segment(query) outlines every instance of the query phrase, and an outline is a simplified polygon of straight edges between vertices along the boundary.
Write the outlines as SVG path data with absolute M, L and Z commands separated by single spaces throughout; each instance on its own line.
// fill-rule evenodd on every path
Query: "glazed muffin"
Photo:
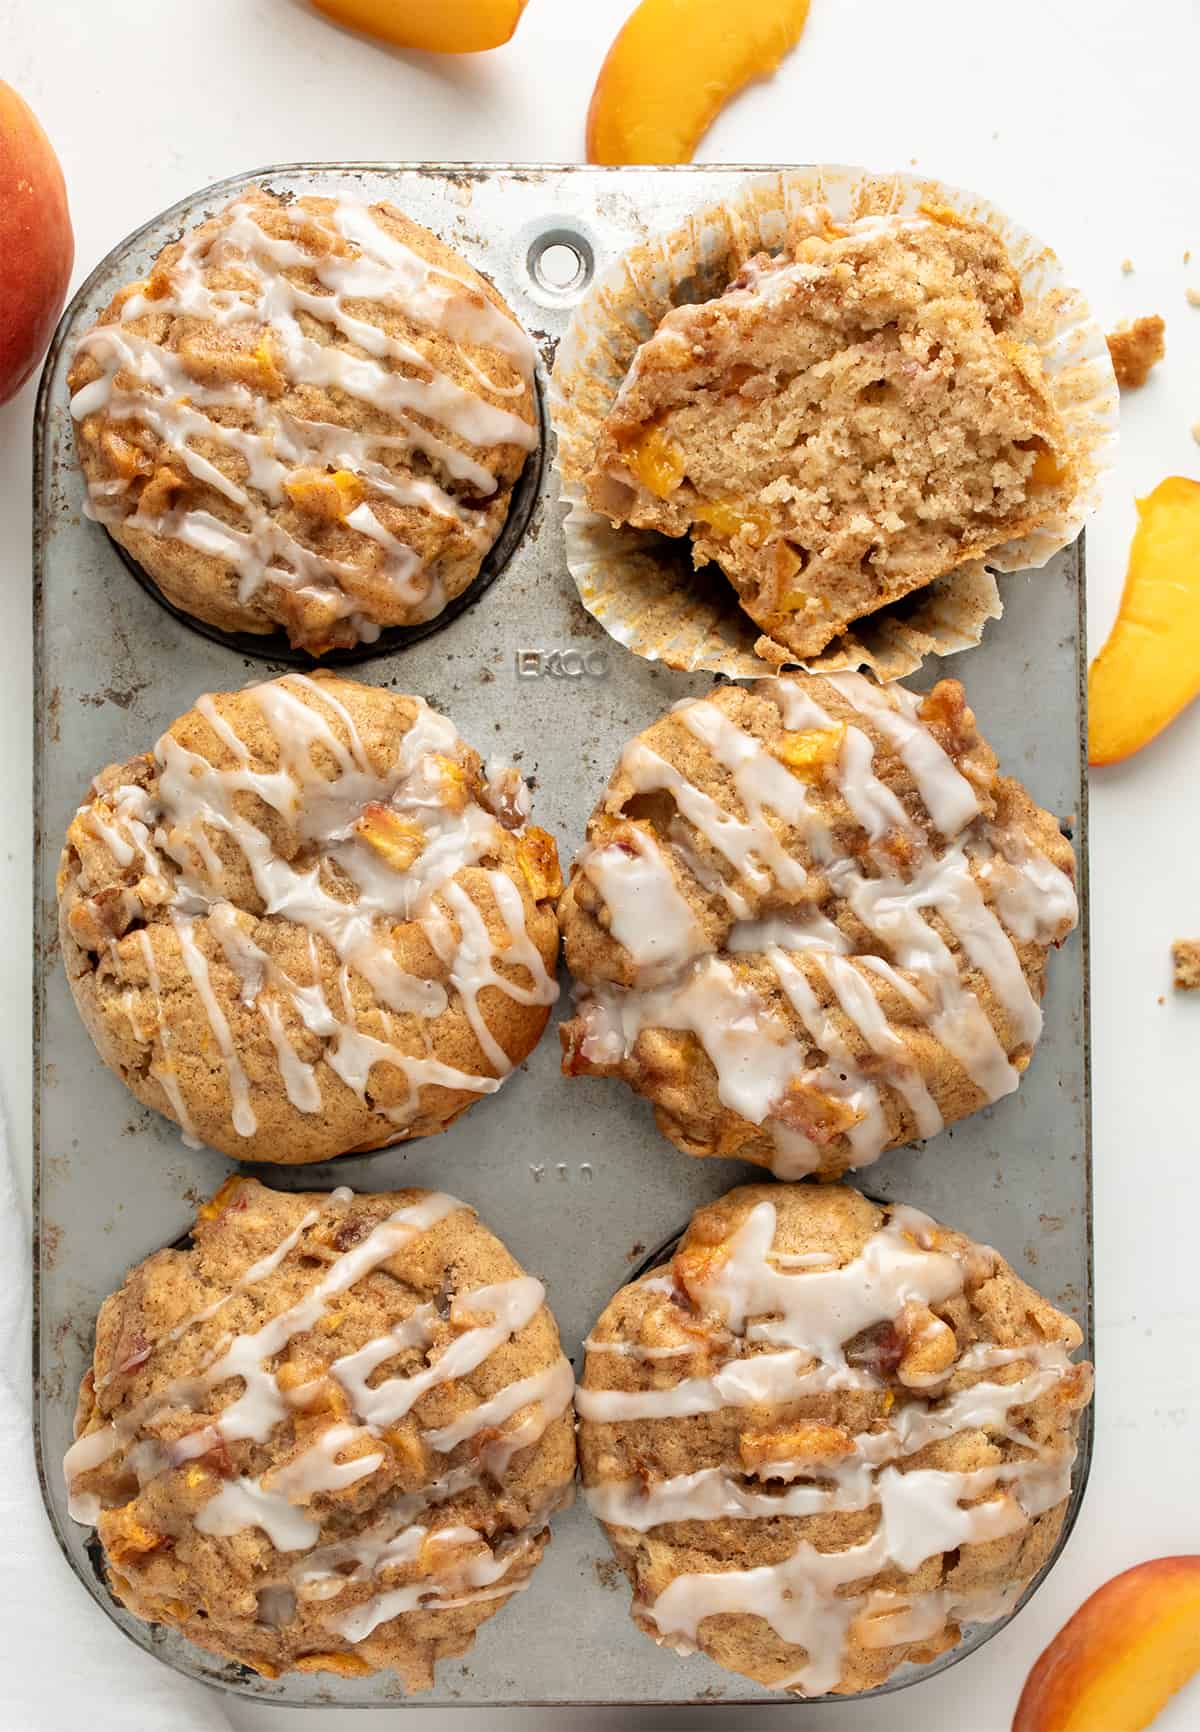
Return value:
M 678 705 L 629 744 L 595 812 L 559 910 L 567 961 L 577 983 L 576 1014 L 561 1026 L 565 1072 L 619 1077 L 653 1103 L 660 1128 L 683 1151 L 754 1161 L 787 1178 L 864 1166 L 889 1147 L 919 1139 L 1016 1089 L 1039 1035 L 1048 948 L 1061 943 L 1076 922 L 1073 855 L 1055 820 L 999 769 L 957 682 L 943 681 L 927 696 L 845 674 L 770 679 Z
M 292 1669 L 354 1676 L 391 1668 L 410 1690 L 430 1687 L 436 1660 L 465 1653 L 478 1627 L 528 1582 L 549 1540 L 548 1517 L 570 1499 L 575 1459 L 571 1374 L 542 1288 L 460 1201 L 436 1192 L 279 1194 L 250 1179 L 233 1178 L 198 1213 L 189 1250 L 162 1249 L 134 1268 L 99 1312 L 93 1365 L 84 1380 L 64 1471 L 74 1519 L 96 1527 L 113 1593 L 139 1618 L 179 1630 L 199 1646 L 271 1677 Z
M 505 522 L 515 482 L 538 438 L 533 345 L 495 289 L 447 245 L 389 204 L 320 196 L 285 198 L 253 188 L 161 253 L 145 278 L 123 287 L 79 344 L 69 376 L 78 453 L 88 485 L 89 509 L 177 607 L 214 627 L 259 634 L 285 629 L 291 644 L 313 653 L 375 640 L 382 628 L 430 620 L 471 583 Z
M 1069 441 L 1036 348 L 1024 330 L 1018 272 L 993 229 L 924 206 L 920 216 L 868 217 L 841 227 L 819 209 L 778 260 L 761 254 L 746 265 L 723 295 L 671 309 L 640 349 L 600 431 L 587 488 L 588 503 L 615 523 L 691 538 L 694 563 L 716 562 L 735 587 L 741 606 L 763 632 L 757 653 L 776 663 L 816 655 L 849 624 L 1064 514 L 1078 482 Z
M 699 1649 L 722 1666 L 768 1686 L 806 1696 L 873 1689 L 905 1661 L 928 1662 L 960 1641 L 963 1626 L 1005 1616 L 1052 1553 L 1066 1514 L 1080 1413 L 1090 1397 L 1091 1366 L 1071 1363 L 1081 1330 L 1020 1280 L 1000 1256 L 908 1207 L 878 1205 L 844 1187 L 773 1185 L 738 1189 L 696 1213 L 673 1260 L 618 1292 L 592 1332 L 577 1401 L 585 1493 L 633 1587 L 632 1617 L 655 1641 L 685 1653 Z
M 336 678 L 292 675 L 237 692 L 202 696 L 145 755 L 101 771 L 69 829 L 58 876 L 61 947 L 71 991 L 96 1048 L 140 1100 L 177 1121 L 186 1135 L 239 1159 L 293 1163 L 318 1161 L 443 1130 L 480 1096 L 493 1093 L 538 1042 L 556 997 L 558 859 L 552 837 L 528 823 L 529 793 L 515 770 L 497 768 L 485 778 L 478 756 L 424 700 Z

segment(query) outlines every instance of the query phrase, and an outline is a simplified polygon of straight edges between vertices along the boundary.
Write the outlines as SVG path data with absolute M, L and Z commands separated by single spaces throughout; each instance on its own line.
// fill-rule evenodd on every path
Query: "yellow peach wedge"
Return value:
M 595 87 L 587 120 L 587 155 L 589 162 L 606 165 L 636 163 L 672 164 L 690 162 L 699 141 L 723 106 L 749 82 L 771 75 L 800 38 L 808 14 L 809 0 L 646 0 L 641 0 L 610 48 Z
M 1175 476 L 1165 479 L 1138 505 L 1139 523 L 1132 542 L 1124 590 L 1116 622 L 1089 675 L 1089 763 L 1107 765 L 1129 757 L 1160 733 L 1200 692 L 1200 481 Z
M 1123 1572 L 1099 1588 L 1066 1623 L 1035 1664 L 1027 1680 L 1014 1717 L 1012 1732 L 1137 1732 L 1149 1725 L 1171 1696 L 1200 1668 L 1200 1555 L 1182 1555 L 1154 1559 Z
M 502 46 L 511 39 L 528 0 L 448 0 L 438 5 L 427 0 L 313 0 L 316 9 L 337 23 L 405 49 L 454 54 L 481 52 Z

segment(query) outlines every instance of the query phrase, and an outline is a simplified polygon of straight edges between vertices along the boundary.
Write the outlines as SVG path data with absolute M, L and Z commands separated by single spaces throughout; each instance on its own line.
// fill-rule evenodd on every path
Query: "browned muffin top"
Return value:
M 59 879 L 62 952 L 76 1002 L 101 1054 L 142 1101 L 176 1119 L 187 1133 L 236 1157 L 283 1162 L 315 1161 L 441 1130 L 482 1094 L 492 1093 L 537 1044 L 555 998 L 557 855 L 552 837 L 528 823 L 529 794 L 515 769 L 484 770 L 451 723 L 418 698 L 333 677 L 294 674 L 237 692 L 205 695 L 161 737 L 152 753 L 103 771 L 69 828 Z
M 958 1641 L 962 1625 L 1003 1616 L 1049 1556 L 1064 1520 L 1080 1412 L 1091 1394 L 1090 1366 L 1070 1362 L 1081 1338 L 1078 1326 L 1031 1290 L 996 1253 L 902 1205 L 878 1206 L 843 1186 L 771 1185 L 740 1188 L 696 1213 L 673 1262 L 621 1290 L 593 1329 L 578 1397 L 582 1473 L 589 1500 L 632 1583 L 634 1620 L 657 1640 L 686 1652 L 698 1647 L 723 1666 L 774 1687 L 805 1695 L 872 1689 L 905 1660 L 928 1661 Z
M 393 1667 L 410 1688 L 428 1688 L 436 1659 L 466 1651 L 476 1627 L 525 1585 L 548 1541 L 547 1517 L 569 1497 L 574 1465 L 571 1376 L 542 1288 L 458 1199 L 418 1189 L 373 1195 L 273 1192 L 251 1179 L 233 1178 L 198 1213 L 191 1250 L 161 1250 L 133 1269 L 99 1312 L 94 1362 L 80 1392 L 75 1442 L 63 1463 L 76 1519 L 96 1524 L 115 1592 L 137 1616 L 180 1629 L 191 1641 L 271 1676 L 292 1668 L 348 1675 Z
M 537 438 L 533 345 L 493 287 L 441 240 L 388 204 L 315 196 L 289 199 L 253 188 L 161 253 L 146 278 L 124 287 L 79 344 L 69 377 L 78 450 L 89 488 L 90 511 L 128 549 L 176 606 L 221 629 L 265 633 L 283 625 L 293 643 L 315 652 L 377 638 L 381 628 L 427 620 L 470 583 L 505 521 L 514 483 Z
M 592 818 L 560 910 L 567 962 L 578 983 L 575 1016 L 561 1026 L 567 1072 L 620 1076 L 654 1104 L 662 1130 L 689 1153 L 747 1158 L 790 1178 L 866 1165 L 891 1145 L 922 1138 L 1015 1089 L 1040 1034 L 1047 950 L 1064 939 L 1076 920 L 1072 851 L 1053 818 L 999 770 L 956 681 L 942 681 L 927 697 L 852 674 L 776 678 L 681 703 L 628 745 Z

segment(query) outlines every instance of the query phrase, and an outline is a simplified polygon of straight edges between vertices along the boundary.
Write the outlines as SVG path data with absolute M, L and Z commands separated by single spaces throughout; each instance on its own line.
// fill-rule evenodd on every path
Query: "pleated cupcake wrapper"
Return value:
M 752 175 L 729 203 L 699 211 L 678 229 L 635 246 L 592 286 L 576 310 L 558 351 L 548 398 L 557 440 L 556 467 L 563 501 L 568 565 L 584 606 L 618 642 L 648 659 L 682 670 L 719 672 L 731 678 L 759 677 L 795 660 L 772 643 L 740 608 L 734 589 L 717 567 L 694 570 L 690 540 L 612 524 L 587 506 L 585 486 L 599 432 L 639 348 L 671 308 L 717 297 L 755 253 L 779 253 L 806 210 L 825 205 L 839 224 L 872 215 L 915 216 L 922 205 L 947 207 L 961 217 L 986 223 L 1001 236 L 1019 274 L 1024 306 L 1016 334 L 1038 350 L 1081 477 L 1071 508 L 1028 535 L 1000 547 L 850 626 L 803 667 L 823 672 L 869 667 L 881 681 L 912 673 L 927 656 L 953 654 L 980 642 L 985 624 L 1003 612 L 994 573 L 1040 567 L 1074 540 L 1099 501 L 1103 480 L 1114 460 L 1118 417 L 1117 387 L 1102 330 L 1079 292 L 1066 283 L 1054 252 L 984 199 L 934 180 L 901 173 L 881 177 L 838 165 Z

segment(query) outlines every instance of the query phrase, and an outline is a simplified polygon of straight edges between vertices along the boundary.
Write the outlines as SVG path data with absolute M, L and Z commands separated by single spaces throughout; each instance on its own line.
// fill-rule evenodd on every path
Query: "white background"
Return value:
M 1088 542 L 1092 654 L 1100 647 L 1118 601 L 1138 495 L 1171 472 L 1200 476 L 1200 310 L 1187 305 L 1185 285 L 1200 286 L 1200 197 L 1194 117 L 1200 21 L 1196 0 L 1010 0 L 999 8 L 958 0 L 815 0 L 803 43 L 772 83 L 752 89 L 724 114 L 700 147 L 706 161 L 837 161 L 922 170 L 985 193 L 1055 247 L 1104 320 L 1157 311 L 1167 319 L 1168 361 L 1147 389 L 1124 400 L 1122 462 Z M 876 1704 L 764 1708 L 754 1727 L 803 1726 L 803 1732 L 1006 1732 L 1023 1676 L 1059 1624 L 1108 1575 L 1155 1554 L 1200 1550 L 1194 1483 L 1200 1360 L 1195 1281 L 1200 1003 L 1171 995 L 1168 950 L 1173 936 L 1200 935 L 1199 705 L 1127 766 L 1095 774 L 1091 788 L 1098 1392 L 1095 1466 L 1080 1523 L 1052 1577 L 1023 1615 L 964 1667 Z M 533 0 L 508 49 L 455 62 L 395 53 L 334 29 L 297 0 L 0 0 L 0 73 L 30 101 L 58 150 L 67 177 L 77 242 L 76 281 L 131 228 L 193 188 L 239 170 L 290 159 L 581 160 L 584 117 L 596 70 L 630 0 Z M 0 1078 L 20 1159 L 28 1163 L 31 685 L 29 389 L 0 412 L 0 762 L 3 779 L 0 879 Z M 369 1730 L 361 1716 L 329 1710 L 297 1714 L 232 1702 L 236 1727 Z M 58 1605 L 83 1592 L 63 1566 L 25 1605 L 31 1628 L 52 1629 Z M 627 1714 L 486 1716 L 486 1724 L 609 1726 L 637 1724 Z M 1200 1682 L 1163 1714 L 1161 1732 L 1200 1725 Z M 409 1728 L 485 1725 L 484 1717 L 415 1709 Z M 727 1726 L 720 1711 L 701 1711 L 654 1723 Z M 86 1724 L 91 1677 L 80 1675 L 78 1720 Z

